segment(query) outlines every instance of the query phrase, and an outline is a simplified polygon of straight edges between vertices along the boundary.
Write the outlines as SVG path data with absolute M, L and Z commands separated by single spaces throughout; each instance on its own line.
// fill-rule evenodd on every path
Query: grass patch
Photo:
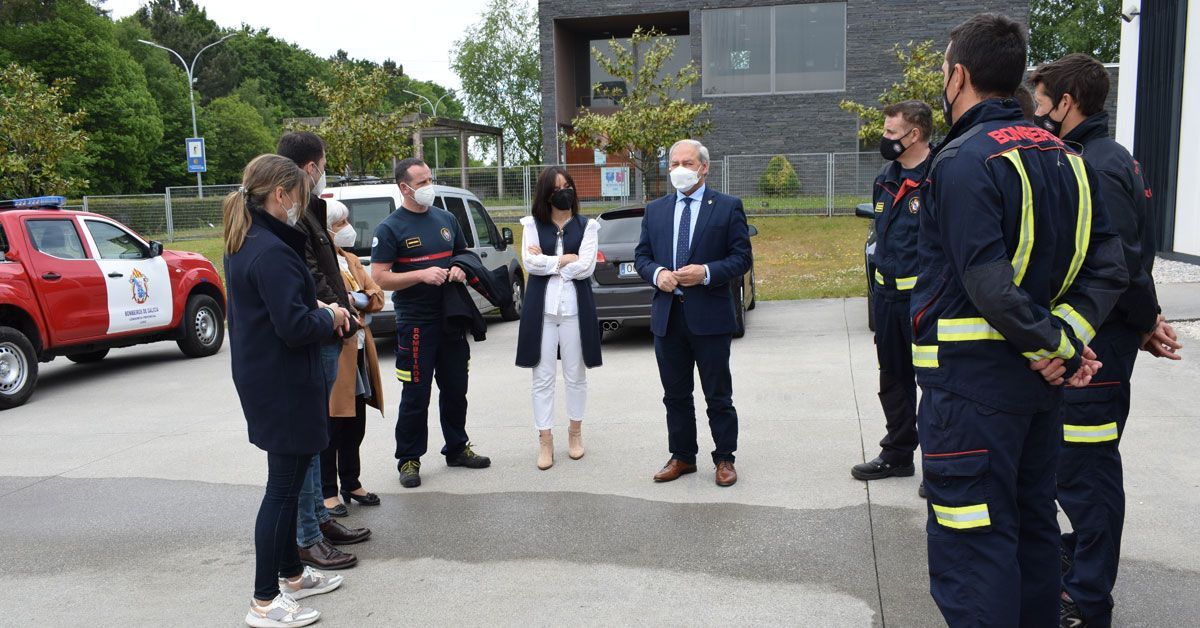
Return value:
M 770 300 L 854 297 L 866 295 L 866 288 L 863 267 L 863 247 L 869 221 L 849 216 L 822 217 L 816 216 L 781 216 L 777 217 L 754 217 L 749 220 L 759 231 L 752 241 L 755 260 L 758 299 Z M 213 237 L 178 241 L 164 245 L 170 249 L 199 252 L 213 262 L 223 280 L 223 238 Z M 517 222 L 498 222 L 498 226 L 511 228 L 514 235 L 514 251 L 521 251 L 522 227 Z

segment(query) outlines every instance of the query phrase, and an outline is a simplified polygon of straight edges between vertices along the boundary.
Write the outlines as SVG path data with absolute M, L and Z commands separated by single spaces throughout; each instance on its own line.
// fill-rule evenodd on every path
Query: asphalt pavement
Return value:
M 339 591 L 304 601 L 325 613 L 318 626 L 461 625 L 666 625 L 942 626 L 929 592 L 924 547 L 925 504 L 916 496 L 919 476 L 865 483 L 851 479 L 848 468 L 876 454 L 884 423 L 876 394 L 876 362 L 863 299 L 763 303 L 748 315 L 748 334 L 733 344 L 734 400 L 740 415 L 739 482 L 729 489 L 714 486 L 712 462 L 702 459 L 699 473 L 658 485 L 650 477 L 667 459 L 665 423 L 650 334 L 642 329 L 621 330 L 604 343 L 604 366 L 589 372 L 590 401 L 584 431 L 588 454 L 578 462 L 567 458 L 565 423 L 557 431 L 555 467 L 538 472 L 529 394 L 530 372 L 513 366 L 517 324 L 496 322 L 473 350 L 468 427 L 477 451 L 494 459 L 490 470 L 448 469 L 436 454 L 441 444 L 434 408 L 421 488 L 405 491 L 397 480 L 392 450 L 399 384 L 385 380 L 386 416 L 369 415 L 361 480 L 383 500 L 379 508 L 353 507 L 346 524 L 371 526 L 374 538 L 350 549 L 362 559 Z M 266 472 L 265 455 L 250 444 L 229 373 L 229 348 L 210 358 L 189 360 L 171 342 L 114 351 L 99 364 L 44 363 L 38 389 L 26 406 L 0 413 L 0 524 L 7 533 L 1 547 L 0 625 L 238 626 L 251 598 L 253 571 L 252 527 Z M 1119 626 L 1186 625 L 1200 616 L 1200 544 L 1194 539 L 1200 503 L 1200 386 L 1200 355 L 1177 364 L 1143 357 L 1136 368 L 1132 414 L 1122 446 L 1129 503 L 1115 618 Z M 1180 292 L 1178 307 L 1200 312 L 1200 292 Z M 700 426 L 702 452 L 712 447 L 706 428 Z M 381 355 L 386 374 L 392 353 L 383 341 Z

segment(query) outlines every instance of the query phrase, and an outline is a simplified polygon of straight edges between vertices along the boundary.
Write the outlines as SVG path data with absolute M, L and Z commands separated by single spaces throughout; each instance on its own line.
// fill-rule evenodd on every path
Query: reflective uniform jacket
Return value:
M 957 121 L 931 163 L 928 192 L 919 230 L 919 278 L 911 299 L 915 365 L 921 387 L 938 387 L 1006 412 L 1029 414 L 1053 409 L 1061 392 L 1028 367 L 1032 359 L 1062 357 L 1069 377 L 1080 367 L 1081 351 L 1124 291 L 1127 279 L 1120 241 L 1114 234 L 1098 192 L 1097 179 L 1081 158 L 1050 133 L 1025 122 L 1016 100 L 989 99 L 975 106 Z
M 902 177 L 902 165 L 894 161 L 885 165 L 875 181 L 873 204 L 875 212 L 875 224 L 876 242 L 870 261 L 875 268 L 874 280 L 877 284 L 908 292 L 915 286 L 918 267 L 917 250 L 917 236 L 925 175 L 932 155 L 914 169 L 915 178 Z
M 1156 247 L 1154 223 L 1150 205 L 1150 191 L 1144 181 L 1140 165 L 1127 150 L 1108 135 L 1108 113 L 1101 112 L 1084 120 L 1063 139 L 1068 146 L 1079 150 L 1085 161 L 1095 172 L 1108 214 L 1114 229 L 1122 241 L 1129 280 L 1129 286 L 1109 316 L 1107 321 L 1122 323 L 1141 333 L 1151 332 L 1157 324 L 1157 316 L 1160 311 L 1152 276 Z

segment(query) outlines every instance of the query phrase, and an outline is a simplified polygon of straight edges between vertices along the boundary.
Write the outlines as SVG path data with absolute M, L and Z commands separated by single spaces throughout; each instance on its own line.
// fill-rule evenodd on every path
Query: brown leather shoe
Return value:
M 737 482 L 737 476 L 733 462 L 729 461 L 721 461 L 717 463 L 716 470 L 715 479 L 718 486 L 726 487 L 731 486 Z
M 307 548 L 303 547 L 298 548 L 301 563 L 322 570 L 336 570 L 349 568 L 357 565 L 357 557 L 352 554 L 346 553 L 333 546 L 327 540 L 322 540 Z
M 346 545 L 358 543 L 368 540 L 371 535 L 371 530 L 367 528 L 347 528 L 336 520 L 332 519 L 320 525 L 320 529 L 323 536 L 333 545 Z
M 667 482 L 675 480 L 683 475 L 696 472 L 697 468 L 695 464 L 687 464 L 673 457 L 660 471 L 653 476 L 654 482 Z

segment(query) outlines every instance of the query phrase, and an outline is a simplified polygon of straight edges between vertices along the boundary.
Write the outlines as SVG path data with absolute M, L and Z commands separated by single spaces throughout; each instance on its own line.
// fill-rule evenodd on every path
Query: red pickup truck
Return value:
M 0 202 L 0 410 L 19 406 L 29 398 L 37 381 L 38 364 L 62 356 L 79 363 L 99 361 L 113 348 L 167 340 L 176 341 L 183 353 L 191 357 L 210 356 L 221 348 L 224 338 L 225 293 L 222 281 L 211 262 L 196 253 L 163 250 L 161 243 L 145 240 L 119 222 L 101 215 L 60 209 L 66 201 L 61 197 L 43 197 Z

